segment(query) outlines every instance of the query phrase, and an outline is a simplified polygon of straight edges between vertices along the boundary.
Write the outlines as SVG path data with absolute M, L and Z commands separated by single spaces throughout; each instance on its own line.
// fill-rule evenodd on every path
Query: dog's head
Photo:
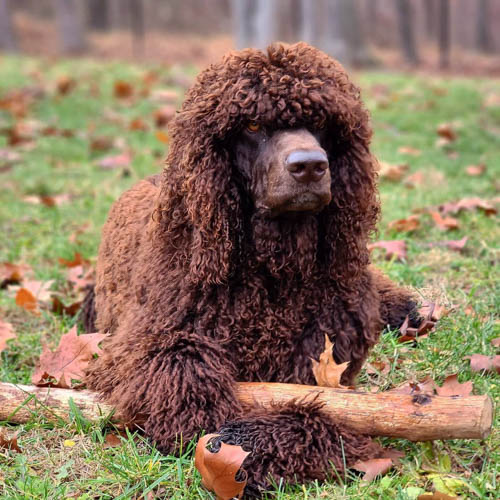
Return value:
M 321 261 L 332 278 L 338 280 L 357 277 L 367 261 L 366 240 L 376 221 L 378 208 L 375 185 L 374 161 L 369 151 L 371 132 L 368 115 L 361 102 L 358 89 L 349 80 L 341 65 L 319 50 L 304 43 L 289 46 L 277 45 L 269 47 L 267 53 L 252 49 L 230 53 L 221 63 L 210 67 L 200 74 L 170 128 L 171 146 L 163 176 L 159 208 L 167 238 L 176 238 L 182 210 L 193 228 L 191 247 L 191 272 L 193 279 L 208 283 L 226 282 L 243 243 L 244 222 L 252 211 L 271 221 L 287 218 L 316 217 L 321 238 L 316 258 Z

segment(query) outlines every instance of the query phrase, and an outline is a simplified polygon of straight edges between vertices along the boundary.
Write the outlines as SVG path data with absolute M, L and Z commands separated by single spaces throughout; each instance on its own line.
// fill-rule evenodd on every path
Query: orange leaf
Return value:
M 393 464 L 391 458 L 378 458 L 376 459 L 372 459 L 365 461 L 360 461 L 355 463 L 352 468 L 361 472 L 365 472 L 365 473 L 362 479 L 365 481 L 372 481 L 377 475 L 382 475 L 392 468 Z
M 5 349 L 7 344 L 7 340 L 11 339 L 16 337 L 16 334 L 11 324 L 0 320 L 0 352 L 1 352 Z
M 16 305 L 23 308 L 28 311 L 38 315 L 39 313 L 38 304 L 35 296 L 28 290 L 24 288 L 21 288 L 17 291 L 15 299 Z
M 167 144 L 169 143 L 169 136 L 164 132 L 160 130 L 157 130 L 155 134 L 157 139 L 161 142 Z
M 56 85 L 57 90 L 60 95 L 66 95 L 72 91 L 75 88 L 76 84 L 76 80 L 70 77 L 65 75 L 58 78 Z
M 315 377 L 316 381 L 319 386 L 339 388 L 346 388 L 340 382 L 342 374 L 348 368 L 349 361 L 337 365 L 333 358 L 333 345 L 326 334 L 325 336 L 325 348 L 318 361 L 311 359 L 313 373 Z
M 59 258 L 58 260 L 61 265 L 69 268 L 79 266 L 89 265 L 90 261 L 86 259 L 83 259 L 82 255 L 80 253 L 76 252 L 75 252 L 72 260 L 67 260 L 63 258 Z
M 134 91 L 132 86 L 131 84 L 127 82 L 122 80 L 119 80 L 114 83 L 114 96 L 117 98 L 128 98 L 132 96 Z
M 473 389 L 473 383 L 470 381 L 462 383 L 459 383 L 457 374 L 446 377 L 442 387 L 436 386 L 436 391 L 439 396 L 467 396 L 471 394 Z
M 442 217 L 440 213 L 435 211 L 431 211 L 430 213 L 436 225 L 439 229 L 444 230 L 458 229 L 459 223 L 457 219 L 450 217 Z
M 389 223 L 388 226 L 389 229 L 393 229 L 399 232 L 410 232 L 416 230 L 420 227 L 420 220 L 418 215 L 410 215 L 408 218 L 404 219 L 395 220 Z
M 93 356 L 101 351 L 98 345 L 107 335 L 98 333 L 78 335 L 76 325 L 68 333 L 62 336 L 58 348 L 53 352 L 45 347 L 40 358 L 39 363 L 32 377 L 32 383 L 39 386 L 49 386 L 67 388 L 71 388 L 74 380 L 82 381 L 84 377 L 84 372 Z
M 241 498 L 244 489 L 246 485 L 246 480 L 239 482 L 235 479 L 236 475 L 249 452 L 244 451 L 242 447 L 222 443 L 219 451 L 214 453 L 205 448 L 211 439 L 218 436 L 217 434 L 208 434 L 201 438 L 198 442 L 195 453 L 195 465 L 202 478 L 202 483 L 205 488 L 216 493 L 217 499 L 224 500 L 229 500 L 235 497 Z
M 148 130 L 148 126 L 145 121 L 141 118 L 134 118 L 129 124 L 129 129 L 133 131 L 137 131 L 138 130 L 143 131 L 147 131 Z

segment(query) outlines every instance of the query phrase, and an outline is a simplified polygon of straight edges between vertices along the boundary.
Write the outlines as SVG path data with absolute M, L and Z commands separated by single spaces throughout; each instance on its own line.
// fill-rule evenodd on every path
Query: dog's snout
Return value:
M 318 182 L 324 176 L 326 171 L 328 168 L 328 159 L 326 155 L 323 151 L 317 150 L 308 151 L 304 150 L 296 150 L 289 154 L 286 160 L 286 168 L 292 177 L 297 181 L 303 183 Z

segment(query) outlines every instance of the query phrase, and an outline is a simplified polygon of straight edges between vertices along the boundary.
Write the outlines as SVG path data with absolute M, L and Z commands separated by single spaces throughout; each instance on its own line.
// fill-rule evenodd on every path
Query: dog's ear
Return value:
M 375 159 L 369 151 L 367 134 L 363 134 L 363 129 L 353 133 L 351 141 L 340 156 L 335 157 L 335 152 L 332 152 L 331 170 L 332 178 L 331 184 L 332 194 L 332 200 L 328 207 L 321 214 L 321 225 L 324 233 L 323 250 L 329 275 L 342 286 L 359 277 L 369 262 L 369 252 L 367 248 L 368 239 L 375 229 L 379 213 L 379 203 L 376 185 Z
M 189 280 L 194 284 L 220 284 L 226 282 L 232 271 L 232 265 L 237 245 L 236 234 L 241 225 L 239 221 L 240 213 L 239 193 L 231 178 L 231 168 L 229 154 L 225 148 L 217 149 L 210 144 L 203 147 L 185 151 L 182 155 L 176 155 L 176 163 L 165 169 L 160 203 L 165 218 L 170 219 L 166 226 L 175 228 L 175 238 L 182 234 L 177 245 L 188 247 L 186 256 L 189 260 Z M 166 238 L 174 236 L 166 233 Z M 167 233 L 172 233 L 171 228 Z

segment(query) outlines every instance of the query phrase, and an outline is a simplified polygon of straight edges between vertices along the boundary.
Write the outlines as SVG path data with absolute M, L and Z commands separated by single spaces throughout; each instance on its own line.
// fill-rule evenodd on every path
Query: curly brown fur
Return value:
M 164 452 L 173 451 L 181 439 L 189 440 L 202 430 L 213 431 L 241 416 L 242 409 L 234 393 L 235 381 L 267 381 L 315 384 L 310 362 L 324 350 L 325 333 L 333 341 L 336 362 L 351 361 L 341 382 L 351 384 L 383 328 L 410 305 L 411 296 L 369 269 L 368 239 L 375 226 L 379 211 L 373 158 L 369 150 L 371 128 L 357 89 L 339 64 L 320 51 L 303 43 L 290 46 L 273 46 L 265 53 L 255 50 L 235 52 L 200 74 L 171 126 L 171 150 L 160 181 L 144 180 L 127 192 L 113 205 L 103 231 L 97 266 L 96 303 L 98 329 L 111 334 L 101 356 L 91 365 L 87 377 L 88 386 L 131 417 L 140 413 L 149 415 L 145 430 Z M 301 131 L 303 137 L 328 154 L 327 192 L 313 210 L 281 216 L 282 205 L 278 205 L 278 216 L 264 203 L 257 184 L 270 191 L 272 169 L 256 179 L 254 171 L 243 168 L 244 158 L 252 158 L 241 139 L 247 122 L 256 122 L 269 131 Z M 340 465 L 339 434 L 365 459 L 369 455 L 366 438 L 353 435 L 326 421 L 317 410 L 296 405 L 262 416 L 259 409 L 249 413 L 244 429 L 259 429 L 243 439 L 246 444 L 253 443 L 253 460 L 258 461 L 264 444 L 272 435 L 276 446 L 273 462 L 263 470 L 292 481 L 295 473 L 298 481 L 326 477 L 329 460 Z M 304 442 L 303 457 L 310 457 L 307 467 L 297 454 L 291 459 L 288 428 Z M 274 141 L 279 154 L 281 138 L 271 134 L 254 147 L 265 148 Z M 277 176 L 291 183 L 283 168 Z M 268 485 L 262 472 L 257 486 Z M 323 437 L 321 444 L 315 442 L 314 432 Z M 315 432 L 301 428 L 307 421 Z

